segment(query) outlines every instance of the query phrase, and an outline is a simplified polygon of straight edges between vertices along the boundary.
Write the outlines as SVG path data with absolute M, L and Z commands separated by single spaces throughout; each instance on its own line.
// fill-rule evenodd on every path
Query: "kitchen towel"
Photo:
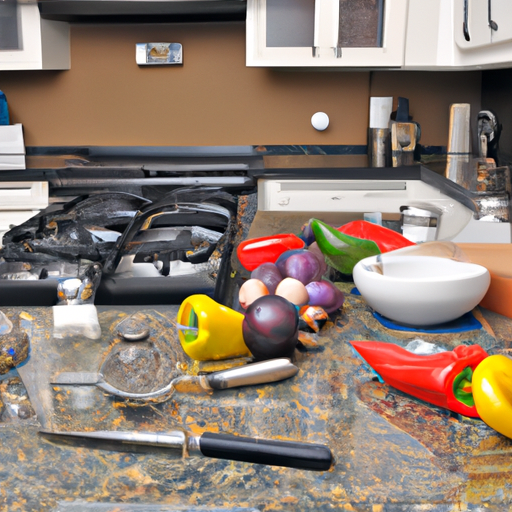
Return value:
M 455 333 L 481 329 L 482 325 L 475 317 L 472 312 L 469 312 L 457 319 L 446 323 L 422 327 L 417 326 L 415 327 L 406 326 L 395 322 L 383 316 L 376 312 L 373 312 L 373 316 L 386 328 L 395 330 L 428 333 Z

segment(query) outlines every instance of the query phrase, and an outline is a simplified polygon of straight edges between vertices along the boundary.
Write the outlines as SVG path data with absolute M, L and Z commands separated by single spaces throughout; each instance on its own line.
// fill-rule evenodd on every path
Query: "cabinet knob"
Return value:
M 311 119 L 311 123 L 314 128 L 319 131 L 323 131 L 324 130 L 328 127 L 329 123 L 329 118 L 327 114 L 323 112 L 318 112 L 313 115 Z

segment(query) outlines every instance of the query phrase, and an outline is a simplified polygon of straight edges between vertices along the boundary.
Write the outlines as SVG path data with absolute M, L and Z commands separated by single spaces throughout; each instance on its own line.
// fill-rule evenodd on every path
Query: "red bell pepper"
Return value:
M 416 244 L 395 231 L 371 222 L 360 220 L 355 220 L 339 227 L 337 230 L 347 235 L 362 239 L 374 241 L 382 253 L 387 252 L 401 248 L 411 246 Z
M 244 268 L 250 271 L 254 270 L 260 265 L 264 263 L 275 263 L 281 254 L 286 251 L 305 248 L 305 242 L 294 234 L 277 234 L 269 236 L 244 240 L 237 248 L 237 257 Z
M 469 417 L 480 417 L 476 409 L 471 391 L 471 384 L 472 372 L 480 362 L 489 356 L 479 345 L 457 346 L 454 350 L 428 355 L 417 355 L 395 344 L 375 341 L 350 341 L 353 347 L 386 384 L 415 397 L 435 405 Z

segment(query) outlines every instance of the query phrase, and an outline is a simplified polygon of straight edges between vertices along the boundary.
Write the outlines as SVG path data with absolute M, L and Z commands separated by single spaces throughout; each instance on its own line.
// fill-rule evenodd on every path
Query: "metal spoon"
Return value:
M 180 376 L 173 379 L 166 385 L 160 389 L 146 393 L 136 393 L 120 390 L 106 381 L 104 375 L 99 372 L 63 372 L 56 375 L 50 383 L 60 385 L 93 385 L 112 395 L 127 399 L 142 400 L 153 399 L 169 394 L 173 391 L 184 392 L 211 392 L 215 390 L 228 389 L 243 386 L 270 383 L 286 379 L 296 375 L 299 370 L 288 358 L 278 358 L 249 364 L 226 370 L 211 373 L 207 375 L 193 376 Z

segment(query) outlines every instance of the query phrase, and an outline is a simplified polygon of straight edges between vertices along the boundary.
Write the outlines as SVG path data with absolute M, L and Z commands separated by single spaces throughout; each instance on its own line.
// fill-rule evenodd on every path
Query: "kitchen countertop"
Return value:
M 483 327 L 469 332 L 429 334 L 387 329 L 374 317 L 360 296 L 352 293 L 352 283 L 340 283 L 347 296 L 343 308 L 323 329 L 315 347 L 295 352 L 294 363 L 301 369 L 293 379 L 263 386 L 219 391 L 211 395 L 175 394 L 164 403 L 133 407 L 92 387 L 67 388 L 48 385 L 50 374 L 68 369 L 95 371 L 112 340 L 113 326 L 138 307 L 97 307 L 103 335 L 99 341 L 79 338 L 56 339 L 52 334 L 52 308 L 24 308 L 23 321 L 31 340 L 31 357 L 20 370 L 38 417 L 24 413 L 23 417 L 5 414 L 16 399 L 8 380 L 0 384 L 1 398 L 5 408 L 0 428 L 1 452 L 0 460 L 0 510 L 78 511 L 170 510 L 281 510 L 300 511 L 341 509 L 362 512 L 414 510 L 456 511 L 462 502 L 470 510 L 501 511 L 512 504 L 510 477 L 510 457 L 512 441 L 501 436 L 480 421 L 459 417 L 414 399 L 373 380 L 373 375 L 353 353 L 347 341 L 370 339 L 404 344 L 416 337 L 451 348 L 459 344 L 478 343 L 491 353 L 511 350 L 512 320 L 479 308 L 473 312 Z M 208 431 L 327 444 L 334 454 L 335 464 L 329 472 L 315 472 L 198 457 L 176 459 L 162 451 L 156 453 L 107 451 L 50 440 L 37 434 L 40 423 L 60 430 L 139 429 L 155 431 L 182 428 L 194 433 Z M 176 338 L 175 320 L 178 306 L 164 306 L 141 309 L 150 319 L 152 334 L 159 343 L 166 343 L 181 362 L 188 362 Z M 12 318 L 22 310 L 10 307 L 3 311 Z
M 403 345 L 417 338 L 451 349 L 460 344 L 478 343 L 491 354 L 512 351 L 512 319 L 478 307 L 473 312 L 482 327 L 471 331 L 450 333 L 422 333 L 385 328 L 374 316 L 360 295 L 353 293 L 352 282 L 337 283 L 347 297 L 342 308 L 321 331 L 316 345 L 296 350 L 293 358 L 300 371 L 293 379 L 272 384 L 216 392 L 212 395 L 174 394 L 167 401 L 137 407 L 107 395 L 95 387 L 67 388 L 48 384 L 53 373 L 70 370 L 96 371 L 114 339 L 114 326 L 133 311 L 142 311 L 150 320 L 152 339 L 170 352 L 191 374 L 207 367 L 188 360 L 177 341 L 175 321 L 179 306 L 97 306 L 102 335 L 97 341 L 82 337 L 54 338 L 52 308 L 2 308 L 9 319 L 22 315 L 22 326 L 29 334 L 31 349 L 29 360 L 17 370 L 24 380 L 21 384 L 14 371 L 0 382 L 0 480 L 0 510 L 53 512 L 196 511 L 319 511 L 337 509 L 357 512 L 456 511 L 462 510 L 500 512 L 512 505 L 510 466 L 512 442 L 477 420 L 460 417 L 415 399 L 374 380 L 374 374 L 353 354 L 349 340 L 379 340 Z M 197 435 L 207 431 L 326 444 L 332 451 L 336 462 L 328 472 L 315 472 L 198 457 L 178 458 L 163 450 L 103 451 L 95 446 L 56 441 L 37 434 L 40 427 L 64 430 L 133 429 L 160 431 L 182 428 Z M 247 238 L 254 212 L 253 201 L 243 205 L 238 239 Z M 244 272 L 235 265 L 227 289 L 236 289 Z M 265 226 L 277 233 L 284 226 Z

